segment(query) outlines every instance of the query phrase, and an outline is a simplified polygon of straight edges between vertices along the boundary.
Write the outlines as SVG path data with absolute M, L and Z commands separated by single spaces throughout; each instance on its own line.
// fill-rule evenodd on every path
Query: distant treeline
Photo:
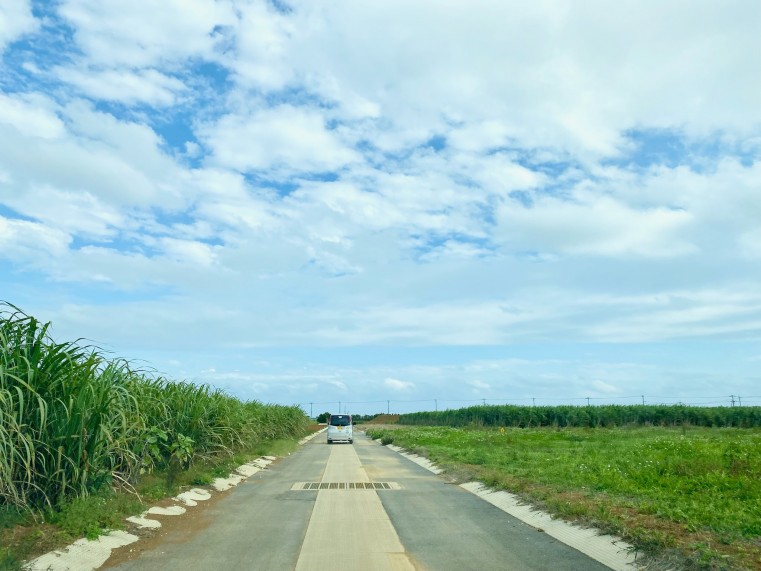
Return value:
M 761 407 L 699 407 L 679 405 L 603 405 L 581 406 L 527 406 L 501 405 L 497 406 L 475 406 L 454 410 L 402 414 L 397 423 L 407 425 L 445 426 L 459 427 L 468 426 L 543 427 L 613 427 L 631 425 L 733 427 L 749 428 L 761 426 Z

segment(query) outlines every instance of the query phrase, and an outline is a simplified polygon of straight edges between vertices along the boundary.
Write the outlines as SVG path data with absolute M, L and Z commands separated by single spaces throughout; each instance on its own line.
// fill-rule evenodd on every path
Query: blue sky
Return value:
M 761 6 L 758 2 L 519 1 L 417 2 L 199 0 L 108 2 L 100 0 L 4 1 L 0 10 L 0 298 L 53 325 L 53 335 L 60 340 L 83 338 L 174 379 L 210 384 L 246 399 L 352 412 L 405 411 L 490 403 L 669 402 L 730 405 L 730 394 L 761 405 L 761 75 L 758 61 Z

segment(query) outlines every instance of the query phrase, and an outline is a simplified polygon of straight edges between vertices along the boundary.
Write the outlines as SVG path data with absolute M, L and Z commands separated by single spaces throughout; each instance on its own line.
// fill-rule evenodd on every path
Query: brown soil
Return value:
M 400 416 L 399 414 L 382 414 L 377 416 L 371 420 L 365 422 L 364 424 L 368 425 L 389 424 L 397 424 Z

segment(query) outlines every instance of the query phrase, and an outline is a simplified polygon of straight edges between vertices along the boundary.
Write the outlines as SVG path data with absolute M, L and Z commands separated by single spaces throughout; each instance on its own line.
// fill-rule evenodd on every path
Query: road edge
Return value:
M 639 567 L 636 562 L 636 549 L 619 537 L 603 534 L 593 528 L 584 528 L 560 519 L 554 519 L 550 515 L 522 502 L 519 497 L 506 491 L 494 490 L 481 482 L 475 481 L 459 485 L 461 488 L 473 494 L 515 518 L 549 535 L 615 571 L 636 571 Z M 390 444 L 386 447 L 436 475 L 440 474 L 444 471 L 426 458 L 410 452 L 400 447 Z

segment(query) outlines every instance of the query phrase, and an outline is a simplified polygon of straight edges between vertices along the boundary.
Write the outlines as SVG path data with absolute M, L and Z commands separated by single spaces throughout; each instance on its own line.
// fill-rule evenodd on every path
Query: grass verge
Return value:
M 386 444 L 393 443 L 430 458 L 458 480 L 479 480 L 495 488 L 507 490 L 557 516 L 590 525 L 620 536 L 634 545 L 652 569 L 739 570 L 761 570 L 761 429 L 662 428 L 646 427 L 610 429 L 471 429 L 436 427 L 396 428 L 368 428 L 367 433 Z

